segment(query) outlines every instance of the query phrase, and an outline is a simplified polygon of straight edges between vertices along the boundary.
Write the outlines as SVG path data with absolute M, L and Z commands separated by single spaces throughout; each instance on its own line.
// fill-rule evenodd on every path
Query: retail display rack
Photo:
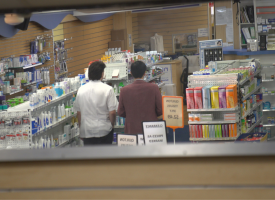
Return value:
M 275 66 L 271 63 L 269 64 L 265 64 L 261 73 L 263 80 L 263 124 L 268 134 L 269 132 L 268 138 L 274 137 L 275 135 L 275 121 L 274 117 L 275 105 L 275 95 L 274 82 L 275 70 Z
M 29 130 L 28 134 L 29 140 L 28 146 L 24 145 L 25 146 L 11 145 L 6 143 L 6 148 L 36 148 L 35 144 L 42 138 L 51 138 L 51 135 L 55 140 L 55 142 L 58 137 L 58 142 L 50 148 L 58 147 L 62 147 L 67 145 L 75 141 L 78 141 L 79 136 L 79 132 L 75 131 L 68 135 L 63 136 L 65 131 L 64 127 L 66 124 L 70 124 L 71 120 L 76 117 L 76 113 L 72 114 L 71 112 L 66 116 L 55 123 L 49 123 L 49 125 L 41 129 L 36 131 L 32 128 L 34 122 L 35 117 L 40 116 L 42 112 L 49 112 L 54 107 L 58 107 L 58 105 L 67 102 L 72 98 L 76 91 L 72 91 L 67 94 L 63 94 L 62 96 L 58 97 L 50 102 L 46 103 L 35 108 L 30 108 L 30 102 L 28 101 L 13 108 L 9 108 L 7 112 L 1 112 L 7 114 L 5 115 L 10 115 L 10 113 L 15 113 L 28 112 L 30 121 L 29 126 Z
M 209 125 L 236 124 L 237 130 L 237 135 L 232 135 L 228 137 L 222 136 L 216 136 L 212 137 L 210 136 L 194 137 L 191 134 L 190 141 L 216 141 L 235 140 L 240 134 L 252 132 L 256 126 L 262 123 L 263 118 L 261 113 L 262 109 L 262 102 L 255 103 L 248 111 L 242 112 L 243 100 L 250 98 L 253 94 L 260 93 L 262 85 L 260 84 L 253 89 L 248 94 L 244 95 L 240 92 L 242 86 L 252 84 L 254 77 L 259 76 L 262 68 L 259 60 L 253 59 L 246 60 L 222 61 L 216 62 L 219 71 L 214 74 L 210 75 L 192 75 L 188 76 L 188 88 L 202 87 L 207 86 L 216 86 L 237 85 L 237 106 L 234 108 L 198 109 L 187 109 L 187 111 L 194 115 L 201 114 L 210 114 L 213 116 L 213 120 L 203 121 L 189 121 L 188 124 L 191 125 Z M 238 68 L 241 66 L 248 66 L 252 61 L 257 66 L 257 70 L 250 76 L 240 79 L 239 73 L 226 73 L 227 70 L 234 68 Z M 252 114 L 255 109 L 260 113 L 257 121 L 250 126 L 245 130 L 243 130 L 242 125 L 242 120 L 246 119 L 246 117 Z M 225 120 L 224 114 L 233 114 L 236 116 L 235 120 Z

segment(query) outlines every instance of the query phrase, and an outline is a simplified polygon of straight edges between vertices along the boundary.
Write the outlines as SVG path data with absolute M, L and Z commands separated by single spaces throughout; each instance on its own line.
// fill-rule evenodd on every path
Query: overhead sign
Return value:
M 179 128 L 183 128 L 184 126 L 184 120 L 183 101 L 183 97 L 175 96 L 164 96 L 162 97 L 163 115 L 163 120 L 167 121 L 166 122 L 166 126 L 171 128 L 174 129 Z
M 167 144 L 166 127 L 165 121 L 152 121 L 150 122 L 142 122 L 143 128 L 144 137 L 144 141 L 145 145 L 150 145 L 163 144 Z
M 137 144 L 137 136 L 135 135 L 121 134 L 117 134 L 117 145 L 120 146 L 136 146 Z
M 138 139 L 138 144 L 139 146 L 143 146 L 144 144 L 144 139 L 143 134 L 139 134 L 137 135 Z

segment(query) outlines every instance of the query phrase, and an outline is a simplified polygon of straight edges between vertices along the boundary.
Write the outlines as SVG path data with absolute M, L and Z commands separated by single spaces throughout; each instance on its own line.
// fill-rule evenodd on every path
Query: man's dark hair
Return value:
M 134 78 L 142 78 L 142 76 L 143 76 L 145 72 L 147 67 L 146 66 L 144 62 L 140 61 L 138 61 L 134 62 L 131 66 L 131 72 Z
M 89 80 L 100 80 L 102 76 L 102 74 L 106 66 L 103 62 L 99 61 L 95 61 L 97 62 L 93 62 L 89 67 L 88 72 Z

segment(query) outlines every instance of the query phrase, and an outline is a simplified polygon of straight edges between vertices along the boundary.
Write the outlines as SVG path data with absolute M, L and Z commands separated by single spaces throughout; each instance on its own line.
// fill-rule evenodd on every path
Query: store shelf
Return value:
M 59 125 L 72 118 L 77 116 L 77 114 L 74 114 L 70 116 L 63 119 L 62 120 L 57 122 L 49 127 L 39 131 L 39 132 L 36 133 L 31 136 L 37 136 L 48 131 L 49 130 Z
M 246 133 L 250 133 L 256 126 L 260 124 L 263 118 L 262 116 L 255 124 L 246 131 Z M 274 123 L 274 125 L 275 125 L 275 124 Z
M 274 96 L 275 94 L 275 93 L 263 93 L 263 96 L 270 96 L 268 95 Z
M 253 90 L 253 91 L 248 94 L 244 96 L 242 100 L 244 101 L 245 100 L 249 97 L 260 89 L 261 89 L 262 85 L 260 83 L 260 85 Z
M 189 138 L 190 141 L 222 141 L 235 140 L 238 138 L 236 137 L 224 137 L 222 138 Z
M 61 148 L 71 143 L 72 143 L 75 138 L 79 137 L 79 135 L 76 136 L 71 139 L 70 140 L 58 145 L 59 146 L 53 147 L 56 148 Z
M 239 23 L 242 25 L 254 25 L 254 23 Z
M 240 81 L 239 85 L 242 85 L 251 79 L 248 77 L 247 78 L 241 81 Z
M 146 64 L 147 67 L 151 67 L 158 64 L 162 62 L 163 60 L 159 61 L 158 61 L 154 63 Z
M 273 82 L 275 80 L 273 79 L 264 79 L 266 80 L 262 80 L 262 82 Z
M 264 109 L 261 111 L 266 112 L 270 112 L 275 111 L 275 109 Z
M 27 84 L 23 84 L 23 86 L 27 86 L 41 82 L 43 81 L 41 80 L 37 80 L 39 81 L 35 81 Z
M 224 120 L 214 120 L 212 121 L 188 121 L 188 124 L 233 124 L 239 122 L 236 120 L 230 120 L 226 121 Z
M 128 78 L 126 77 L 123 77 L 119 78 L 115 78 L 109 79 L 105 79 L 101 80 L 104 82 L 111 81 L 126 80 Z
M 255 104 L 250 110 L 246 112 L 242 118 L 243 119 L 244 119 L 254 111 L 252 110 L 254 110 L 260 106 L 261 106 L 263 102 L 258 102 L 260 103 Z
M 4 94 L 7 95 L 12 95 L 23 91 L 23 89 L 20 89 L 20 90 L 13 92 Z
M 8 69 L 22 69 L 20 68 L 25 69 L 26 69 L 38 66 L 42 65 L 42 63 L 36 63 L 38 64 L 31 65 L 20 67 L 13 67 Z
M 160 77 L 166 73 L 162 73 L 160 74 L 155 76 L 147 80 L 144 81 L 149 82 Z
M 124 128 L 126 127 L 123 125 L 119 125 L 121 126 L 114 126 L 115 129 Z
M 270 127 L 275 126 L 275 124 L 264 124 L 263 127 Z
M 212 111 L 210 112 L 214 111 L 215 113 L 215 111 L 219 112 L 228 111 L 236 111 L 240 108 L 238 106 L 234 108 L 226 108 L 212 109 L 187 109 L 187 112 L 207 112 Z
M 166 84 L 163 82 L 159 84 L 158 87 L 160 88 L 164 86 Z
M 77 91 L 72 91 L 74 92 L 71 92 L 65 95 L 62 95 L 62 96 L 55 99 L 50 102 L 40 106 L 36 108 L 32 109 L 32 111 L 36 111 L 52 104 L 57 102 L 70 96 L 71 95 L 75 94 L 76 92 Z

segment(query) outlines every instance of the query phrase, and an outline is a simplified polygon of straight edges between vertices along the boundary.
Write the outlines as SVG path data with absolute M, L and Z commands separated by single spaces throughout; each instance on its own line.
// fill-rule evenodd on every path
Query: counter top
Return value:
M 262 55 L 275 54 L 275 50 L 271 50 L 259 51 L 247 52 L 247 50 L 245 49 L 234 49 L 234 47 L 232 46 L 227 46 L 229 47 L 224 47 L 223 50 L 223 54 L 226 55 L 236 55 L 243 56 L 258 55 Z
M 150 158 L 154 158 L 197 157 L 214 157 L 237 156 L 275 156 L 275 147 L 274 142 L 257 143 L 183 143 L 175 145 L 171 144 L 162 146 L 147 146 L 125 147 L 110 146 L 90 147 L 61 148 L 47 149 L 36 149 L 0 150 L 0 162 L 30 161 L 39 161 L 62 160 L 82 160 L 105 159 L 127 159 Z

